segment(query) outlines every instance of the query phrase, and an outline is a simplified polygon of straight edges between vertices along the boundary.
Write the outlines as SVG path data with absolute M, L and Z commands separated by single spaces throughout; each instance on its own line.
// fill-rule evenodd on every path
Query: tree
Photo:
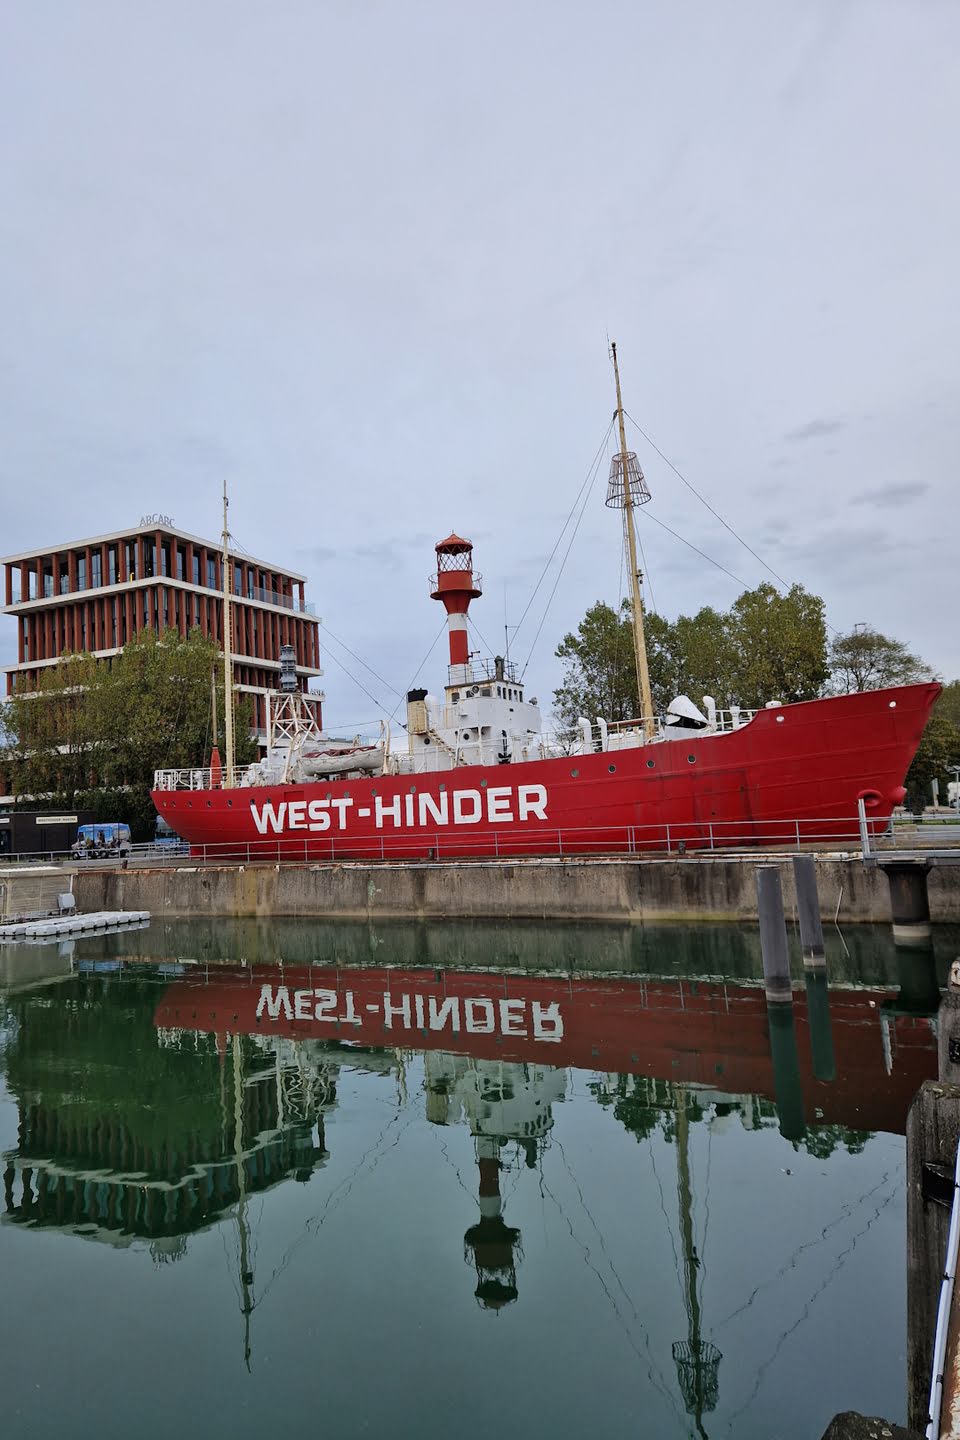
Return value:
M 859 692 L 912 683 L 933 678 L 931 670 L 920 658 L 909 651 L 904 643 L 888 637 L 868 626 L 860 626 L 848 633 L 836 636 L 830 648 L 831 687 L 835 693 Z
M 554 695 L 557 713 L 569 738 L 575 733 L 577 720 L 581 715 L 593 719 L 597 714 L 613 721 L 628 720 L 637 714 L 637 689 L 635 673 L 635 656 L 629 602 L 624 600 L 619 615 L 608 605 L 599 601 L 588 609 L 575 634 L 568 633 L 557 648 L 556 656 L 564 662 L 564 680 Z
M 953 767 L 960 764 L 960 724 L 956 718 L 960 688 L 960 682 L 953 682 L 939 698 L 928 721 L 905 782 L 907 792 L 906 803 L 908 809 L 915 813 L 921 813 L 925 806 L 932 803 L 932 780 L 938 779 L 941 803 L 946 803 L 947 785 L 953 778 Z
M 733 692 L 736 661 L 736 653 L 728 615 L 705 606 L 693 618 L 681 614 L 671 628 L 671 647 L 674 682 L 669 695 L 665 697 L 663 708 L 678 694 L 688 694 L 698 705 L 704 695 L 712 695 L 720 706 L 728 702 Z
M 149 797 L 155 769 L 205 765 L 212 744 L 211 677 L 219 671 L 220 658 L 216 643 L 196 629 L 184 640 L 176 630 L 142 632 L 109 661 L 97 661 L 88 654 L 67 656 L 43 672 L 35 692 L 14 694 L 6 707 L 4 761 L 14 795 L 55 800 L 59 804 L 93 810 L 96 819 L 127 820 L 141 839 L 151 830 L 156 815 Z M 248 707 L 233 697 L 237 764 L 245 764 L 254 758 L 255 746 L 250 737 Z M 223 734 L 223 687 L 218 693 L 218 729 Z
M 765 583 L 742 594 L 732 606 L 728 620 L 733 656 L 730 700 L 750 708 L 760 708 L 773 698 L 788 703 L 812 699 L 819 695 L 829 674 L 823 599 L 794 584 L 784 596 L 771 584 Z
M 784 596 L 767 584 L 743 593 L 727 613 L 706 606 L 692 617 L 681 616 L 673 623 L 658 615 L 645 615 L 645 630 L 654 710 L 662 714 L 676 694 L 687 693 L 698 705 L 704 693 L 713 696 L 721 707 L 734 703 L 757 709 L 773 698 L 789 702 L 816 697 L 829 675 L 823 601 L 796 585 Z M 575 634 L 567 634 L 556 652 L 565 665 L 564 682 L 555 693 L 556 710 L 567 737 L 573 737 L 578 716 L 602 716 L 612 721 L 635 718 L 639 714 L 630 603 L 624 600 L 619 616 L 601 601 L 591 607 Z

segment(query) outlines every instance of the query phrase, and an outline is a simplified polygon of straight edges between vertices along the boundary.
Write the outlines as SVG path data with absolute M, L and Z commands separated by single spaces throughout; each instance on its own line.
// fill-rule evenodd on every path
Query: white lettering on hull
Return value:
M 432 830 L 482 824 L 499 825 L 536 820 L 547 822 L 547 788 L 539 783 L 516 786 L 504 785 L 478 789 L 468 788 L 441 792 L 436 796 L 426 793 L 373 797 L 373 821 L 376 829 L 419 829 Z M 251 803 L 250 808 L 255 826 L 261 836 L 290 834 L 297 832 L 323 833 L 332 829 L 343 832 L 349 829 L 355 802 L 350 796 L 320 799 Z M 357 812 L 362 819 L 370 816 L 369 807 Z

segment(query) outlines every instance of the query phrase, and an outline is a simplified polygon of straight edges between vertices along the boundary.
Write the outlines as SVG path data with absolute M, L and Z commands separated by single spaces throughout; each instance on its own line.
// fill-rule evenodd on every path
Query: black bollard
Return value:
M 890 890 L 894 944 L 906 946 L 928 946 L 932 938 L 927 881 L 929 866 L 922 862 L 905 862 L 884 866 Z
M 828 985 L 826 974 L 821 967 L 806 970 L 805 977 L 810 1043 L 814 1076 L 818 1081 L 830 1082 L 835 1079 L 836 1073 L 830 1012 Z
M 773 1065 L 775 1101 L 781 1134 L 785 1139 L 795 1142 L 803 1138 L 805 1128 L 798 1049 L 795 1031 L 793 1009 L 782 1004 L 768 1004 L 767 1010 L 771 1053 Z
M 769 1003 L 792 1003 L 788 945 L 779 868 L 771 865 L 757 867 L 756 874 L 760 936 L 766 998 Z
M 825 965 L 825 948 L 819 906 L 816 869 L 816 861 L 812 855 L 801 854 L 793 857 L 793 865 L 800 933 L 804 967 L 817 967 Z

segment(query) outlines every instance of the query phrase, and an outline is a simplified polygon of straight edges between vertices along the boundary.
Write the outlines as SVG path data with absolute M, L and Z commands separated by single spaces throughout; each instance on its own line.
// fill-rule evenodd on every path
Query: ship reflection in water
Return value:
M 768 1014 L 753 955 L 736 934 L 664 938 L 662 974 L 628 935 L 618 961 L 607 936 L 581 937 L 578 963 L 550 971 L 548 956 L 570 943 L 544 931 L 513 946 L 450 931 L 451 965 L 436 964 L 444 932 L 433 926 L 429 955 L 405 932 L 299 930 L 292 963 L 264 963 L 262 935 L 252 964 L 218 957 L 252 952 L 250 931 L 215 936 L 184 927 L 81 942 L 32 960 L 27 983 L 0 985 L 0 1128 L 4 1176 L 0 1267 L 11 1312 L 32 1317 L 5 1358 L 17 1399 L 14 1429 L 98 1434 L 122 1421 L 159 1436 L 214 1402 L 215 1430 L 250 1435 L 281 1418 L 306 1423 L 319 1396 L 343 1436 L 385 1425 L 432 1433 L 506 1433 L 700 1435 L 818 1435 L 835 1409 L 903 1414 L 903 1140 L 907 1111 L 917 1086 L 936 1071 L 937 966 L 932 954 L 898 958 L 877 933 L 830 959 L 836 984 L 809 978 L 795 993 L 792 1020 Z M 91 1388 L 80 1423 L 48 1389 L 36 1391 L 37 1346 L 73 1369 L 77 1321 L 92 1286 L 101 1338 L 122 1348 L 132 1306 L 138 1340 L 113 1391 Z M 176 1334 L 177 1386 L 154 1393 L 150 1356 L 165 1352 Z M 704 945 L 715 977 L 719 947 L 731 950 L 728 978 L 707 978 Z M 109 1261 L 123 1251 L 152 1256 L 153 1267 Z M 869 1322 L 876 1306 L 887 1314 L 882 1334 Z M 308 963 L 311 953 L 352 964 Z M 478 1365 L 494 1388 L 477 1390 Z M 43 1314 L 33 1301 L 42 1274 Z

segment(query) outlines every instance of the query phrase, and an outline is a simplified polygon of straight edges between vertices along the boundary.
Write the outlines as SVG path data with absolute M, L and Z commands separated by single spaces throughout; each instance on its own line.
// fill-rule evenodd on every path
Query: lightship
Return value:
M 606 504 L 621 511 L 631 597 L 640 716 L 625 723 L 582 717 L 574 745 L 559 745 L 544 734 L 537 699 L 528 697 L 522 675 L 506 657 L 478 658 L 470 649 L 467 623 L 470 606 L 483 592 L 470 541 L 453 532 L 438 543 L 430 596 L 446 610 L 449 662 L 442 699 L 416 688 L 406 696 L 406 747 L 391 747 L 388 724 L 374 743 L 336 741 L 320 733 L 296 689 L 295 655 L 288 653 L 270 709 L 266 758 L 242 770 L 235 767 L 231 707 L 227 705 L 226 760 L 201 769 L 156 771 L 153 799 L 161 816 L 199 853 L 225 858 L 305 860 L 535 857 L 855 840 L 864 821 L 877 832 L 905 797 L 904 780 L 940 687 L 931 682 L 783 705 L 774 696 L 758 712 L 677 696 L 664 717 L 654 715 L 644 635 L 644 613 L 634 511 L 651 497 L 636 454 L 627 448 L 619 373 L 613 346 L 620 449 L 611 462 Z M 225 689 L 231 694 L 229 562 L 224 563 Z M 227 504 L 224 496 L 223 546 L 228 554 Z

